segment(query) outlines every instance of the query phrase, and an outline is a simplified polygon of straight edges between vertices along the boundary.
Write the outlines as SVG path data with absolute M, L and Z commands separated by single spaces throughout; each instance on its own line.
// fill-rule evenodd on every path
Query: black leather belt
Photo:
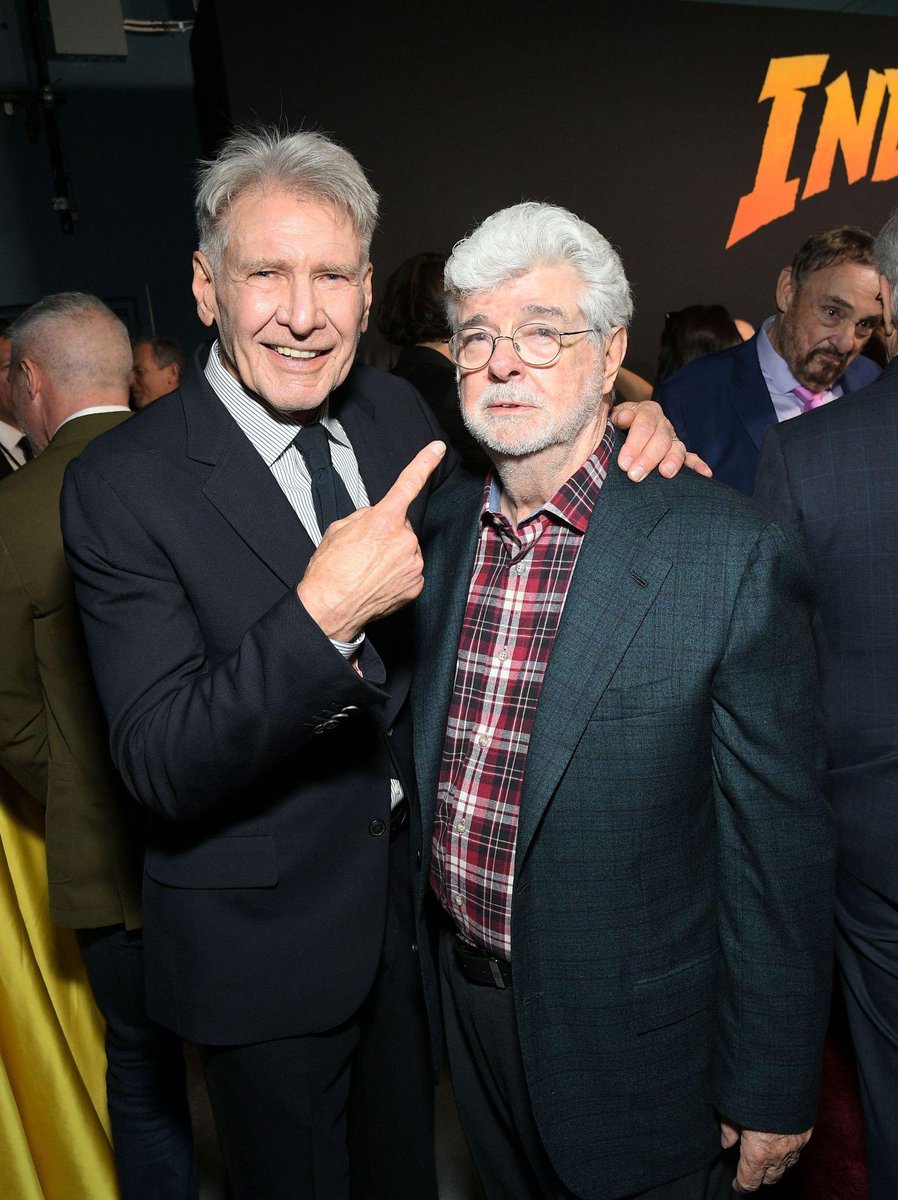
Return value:
M 469 982 L 503 989 L 512 986 L 512 969 L 510 963 L 490 955 L 485 951 L 468 943 L 457 934 L 453 932 L 453 945 L 457 963 L 461 972 Z
M 409 815 L 409 806 L 407 800 L 403 800 L 391 811 L 390 824 L 390 835 L 391 839 L 395 838 L 402 828 L 408 823 Z

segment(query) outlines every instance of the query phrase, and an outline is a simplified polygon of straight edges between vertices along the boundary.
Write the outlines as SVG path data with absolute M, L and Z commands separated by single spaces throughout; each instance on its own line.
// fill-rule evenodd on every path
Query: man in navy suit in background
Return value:
M 781 270 L 776 289 L 777 315 L 766 320 L 756 336 L 745 343 L 689 363 L 659 386 L 655 395 L 685 443 L 707 461 L 717 479 L 751 496 L 762 435 L 767 427 L 823 405 L 874 380 L 880 369 L 870 360 L 858 356 L 881 321 L 878 276 L 872 264 L 872 235 L 854 227 L 844 226 L 819 232 L 806 240 L 789 266 Z
M 829 775 L 838 821 L 839 866 L 836 911 L 836 952 L 858 1064 L 867 1141 L 870 1200 L 893 1200 L 898 1194 L 898 356 L 898 209 L 876 239 L 873 256 L 878 268 L 890 361 L 880 377 L 845 404 L 831 406 L 802 421 L 772 427 L 765 436 L 759 461 L 756 498 L 775 518 L 792 523 L 803 532 L 813 561 L 819 604 L 815 635 L 827 717 Z

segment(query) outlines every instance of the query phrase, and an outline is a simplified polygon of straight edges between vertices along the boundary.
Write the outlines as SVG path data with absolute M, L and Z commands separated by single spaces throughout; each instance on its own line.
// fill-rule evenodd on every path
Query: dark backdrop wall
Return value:
M 28 142 L 24 111 L 17 103 L 8 117 L 0 109 L 0 311 L 23 307 L 47 293 L 62 290 L 90 290 L 112 303 L 136 334 L 149 331 L 152 311 L 157 331 L 192 345 L 204 336 L 189 289 L 191 255 L 196 241 L 192 213 L 192 179 L 200 149 L 188 39 L 185 35 L 127 36 L 127 61 L 50 61 L 50 78 L 67 99 L 58 112 L 66 166 L 80 217 L 76 234 L 65 235 L 52 204 L 54 190 L 45 128 L 35 143 Z M 0 91 L 28 92 L 37 85 L 24 0 L 0 0 Z M 193 16 L 190 0 L 126 0 L 125 15 L 147 19 Z
M 759 323 L 772 309 L 775 276 L 809 232 L 846 221 L 876 230 L 898 201 L 898 21 L 888 18 L 677 2 L 623 6 L 594 0 L 548 9 L 497 1 L 488 7 L 464 3 L 440 8 L 414 4 L 371 5 L 345 20 L 333 7 L 291 6 L 275 0 L 254 0 L 252 22 L 241 0 L 202 0 L 194 46 L 209 130 L 220 129 L 222 112 L 236 122 L 285 122 L 330 132 L 357 154 L 383 198 L 383 219 L 373 247 L 376 286 L 408 255 L 423 249 L 446 249 L 486 214 L 526 197 L 563 203 L 593 223 L 620 248 L 637 297 L 629 365 L 651 378 L 664 311 L 697 302 L 724 302 L 735 314 Z M 762 210 L 773 211 L 791 190 L 797 196 L 791 209 L 727 247 L 740 197 L 752 192 L 772 110 L 781 129 L 770 137 L 768 159 L 777 168 L 761 173 Z M 795 60 L 774 67 L 771 86 L 779 99 L 758 102 L 772 59 Z M 803 199 L 816 150 L 815 179 L 828 185 Z M 374 358 L 379 348 L 368 334 L 367 353 Z M 847 146 L 853 182 L 849 184 L 843 145 Z

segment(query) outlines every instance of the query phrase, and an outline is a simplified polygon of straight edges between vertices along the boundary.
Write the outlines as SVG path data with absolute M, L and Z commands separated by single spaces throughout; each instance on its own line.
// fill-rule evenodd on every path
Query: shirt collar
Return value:
M 222 360 L 220 341 L 216 339 L 209 354 L 204 373 L 209 384 L 269 467 L 277 460 L 292 443 L 303 422 L 291 417 L 273 412 L 230 373 Z M 319 420 L 333 440 L 348 446 L 345 434 L 340 425 L 329 415 L 329 398 L 322 405 Z
M 770 316 L 764 323 L 757 337 L 757 352 L 762 373 L 767 381 L 771 391 L 786 395 L 799 385 L 799 381 L 794 377 L 787 363 L 773 346 L 769 333 L 775 318 Z
M 19 443 L 23 436 L 23 432 L 16 427 L 5 421 L 0 420 L 0 442 L 10 450 L 17 449 Z
M 582 534 L 586 532 L 591 515 L 607 473 L 614 442 L 612 426 L 607 422 L 604 434 L 597 448 L 578 471 L 567 480 L 550 500 L 532 513 L 519 524 L 524 525 L 542 512 Z M 508 520 L 501 511 L 501 486 L 497 473 L 492 470 L 487 479 L 484 500 L 481 512 L 481 520 L 494 519 L 509 525 Z

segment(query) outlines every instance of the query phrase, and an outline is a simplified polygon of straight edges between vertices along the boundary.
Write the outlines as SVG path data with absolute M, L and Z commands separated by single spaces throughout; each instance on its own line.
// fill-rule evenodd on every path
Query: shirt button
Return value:
M 483 747 L 488 746 L 489 742 L 489 738 L 485 735 L 482 734 L 477 737 L 477 744 Z
M 517 563 L 514 568 L 515 573 L 519 576 L 524 575 L 526 568 L 524 563 Z
M 497 656 L 498 660 L 503 662 L 507 660 L 508 656 L 508 651 L 503 647 L 499 652 Z
M 460 833 L 464 833 L 467 829 L 467 825 L 465 820 L 459 820 L 455 825 L 455 830 Z
M 460 894 L 456 894 L 453 898 L 453 900 L 456 906 L 461 907 L 463 904 L 463 898 Z

